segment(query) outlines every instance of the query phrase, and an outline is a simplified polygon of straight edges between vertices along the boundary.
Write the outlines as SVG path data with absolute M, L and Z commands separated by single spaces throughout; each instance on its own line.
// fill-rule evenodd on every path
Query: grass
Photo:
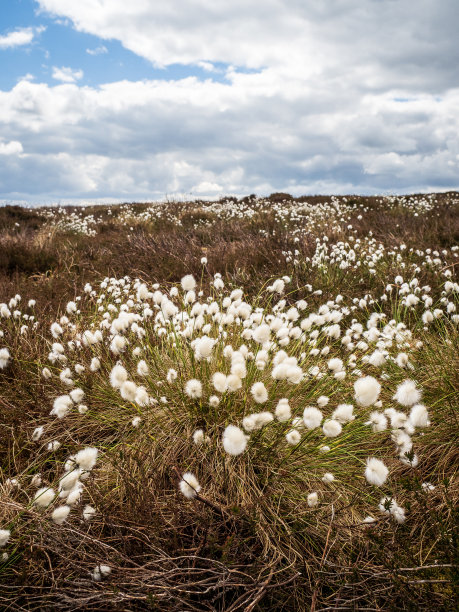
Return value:
M 1 605 L 8 610 L 314 610 L 453 609 L 457 580 L 458 358 L 457 291 L 444 284 L 457 282 L 458 193 L 397 198 L 293 198 L 287 194 L 273 194 L 269 199 L 165 204 L 34 210 L 11 207 L 0 208 L 0 304 L 20 295 L 10 306 L 11 316 L 1 318 L 0 348 L 8 347 L 12 359 L 0 373 L 0 483 L 1 489 L 0 528 L 12 530 L 5 561 L 0 562 Z M 327 419 L 339 403 L 353 403 L 355 417 L 336 438 L 326 438 L 321 429 L 300 429 L 301 441 L 291 447 L 284 437 L 295 425 L 275 419 L 250 435 L 246 452 L 234 457 L 223 451 L 221 433 L 253 412 L 274 411 L 280 397 L 288 398 L 293 416 L 301 419 L 305 406 L 317 406 L 320 395 L 330 399 L 321 410 Z M 415 468 L 402 463 L 391 435 L 396 426 L 374 433 L 366 423 L 372 410 L 394 408 L 408 415 L 410 410 L 392 400 L 398 384 L 412 378 L 422 391 L 432 425 L 412 431 L 413 450 L 407 458 L 420 457 Z M 43 512 L 33 504 L 32 476 L 40 474 L 44 484 L 57 490 L 67 459 L 87 445 L 99 449 L 97 465 L 88 475 L 81 497 L 61 526 L 49 518 L 59 499 Z M 48 415 L 56 397 L 70 391 L 58 374 L 70 366 L 75 386 L 84 390 L 85 414 L 74 408 L 62 420 Z M 217 393 L 212 384 L 213 372 L 230 373 L 232 362 L 224 346 L 248 351 L 240 390 Z M 137 386 L 143 385 L 152 403 L 125 398 L 109 382 L 110 371 L 119 359 Z M 255 365 L 261 346 L 246 333 L 261 322 L 277 320 L 289 338 L 284 347 L 273 326 L 264 369 Z M 295 358 L 304 375 L 298 384 L 272 379 L 273 358 L 280 349 Z M 381 407 L 358 405 L 354 392 L 354 380 L 369 374 L 381 382 Z M 381 458 L 391 475 L 382 488 L 369 485 L 363 476 L 367 457 Z M 110 324 L 120 315 L 120 305 L 134 317 L 120 333 L 129 344 L 118 356 L 111 348 Z M 402 525 L 377 509 L 384 495 L 395 498 L 407 513 Z M 186 471 L 196 474 L 202 489 L 192 501 L 182 496 L 177 485 Z M 171 291 L 185 274 L 193 275 L 202 294 L 189 301 L 179 285 L 176 297 Z M 209 361 L 200 359 L 190 341 L 206 335 L 216 340 Z M 321 317 L 329 311 L 338 314 L 339 338 L 327 336 L 331 321 L 302 322 L 312 314 Z M 262 380 L 270 395 L 266 403 L 256 404 L 249 389 Z M 183 390 L 190 377 L 202 381 L 202 397 L 192 400 Z M 334 378 L 326 364 L 331 357 L 344 360 L 345 379 Z M 377 367 L 368 362 L 378 339 L 384 342 L 385 362 Z M 431 307 L 404 304 L 408 293 L 433 299 Z M 48 359 L 54 342 L 63 342 L 66 363 Z M 96 565 L 109 564 L 112 574 L 98 582 L 90 576 Z M 62 337 L 52 339 L 49 326 L 65 314 Z M 81 333 L 101 329 L 102 341 L 85 345 Z M 160 316 L 165 296 L 182 315 Z M 282 295 L 268 289 L 274 280 L 289 276 Z M 98 511 L 91 521 L 84 521 L 81 509 L 88 503 Z M 210 441 L 196 446 L 191 436 L 201 428 Z M 442 312 L 428 325 L 421 319 L 425 310 Z M 139 358 L 150 366 L 147 376 L 137 374 Z M 77 297 L 78 312 L 67 315 L 66 304 Z M 46 429 L 38 442 L 31 440 L 35 426 Z M 376 339 L 366 336 L 371 320 L 379 333 Z M 242 300 L 229 298 L 233 288 L 243 288 Z M 395 362 L 400 352 L 407 353 L 408 367 Z M 318 492 L 319 504 L 310 507 L 307 495 Z M 88 369 L 94 356 L 101 362 L 98 372 Z M 199 304 L 215 303 L 217 310 L 206 313 Z M 225 288 L 214 287 L 216 273 L 221 273 Z M 219 406 L 208 405 L 211 394 L 219 396 Z M 177 381 L 168 382 L 170 368 L 177 371 Z M 323 482 L 324 473 L 333 473 L 334 482 Z M 56 439 L 61 445 L 54 451 L 46 447 Z M 286 314 L 295 305 L 299 320 Z M 46 366 L 53 374 L 46 380 L 41 373 Z M 401 274 L 409 286 L 394 280 Z M 345 334 L 353 346 L 341 343 Z

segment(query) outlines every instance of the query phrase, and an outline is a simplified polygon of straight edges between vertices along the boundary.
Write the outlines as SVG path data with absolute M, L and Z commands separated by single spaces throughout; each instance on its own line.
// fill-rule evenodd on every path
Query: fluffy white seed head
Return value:
M 404 406 L 411 406 L 419 402 L 421 398 L 421 391 L 417 389 L 415 381 L 411 380 L 406 380 L 398 386 L 395 394 L 394 399 L 399 403 Z
M 305 425 L 307 429 L 314 429 L 320 426 L 321 422 L 322 422 L 323 416 L 322 412 L 318 409 L 314 407 L 305 407 L 303 414 L 303 420 Z
M 293 429 L 287 433 L 285 437 L 288 444 L 293 446 L 298 444 L 301 440 L 301 436 L 300 432 L 296 429 Z
M 355 417 L 353 414 L 353 405 L 347 404 L 339 404 L 332 414 L 332 418 L 338 421 L 343 424 L 351 421 L 355 419 Z
M 185 275 L 181 280 L 181 285 L 183 290 L 186 291 L 192 291 L 194 290 L 196 286 L 196 282 L 193 276 L 191 275 Z
M 110 381 L 112 388 L 119 389 L 126 380 L 127 382 L 128 374 L 125 368 L 122 365 L 118 364 L 113 367 L 113 368 L 110 374 Z
M 251 390 L 252 395 L 255 401 L 256 402 L 261 404 L 266 402 L 268 399 L 268 392 L 265 387 L 265 385 L 261 382 L 257 382 L 252 385 Z
M 383 485 L 386 481 L 389 473 L 388 469 L 383 462 L 376 458 L 367 458 L 367 466 L 365 470 L 365 478 L 369 483 L 379 487 Z
M 275 410 L 275 416 L 280 422 L 284 422 L 288 421 L 291 417 L 291 409 L 287 399 L 280 399 Z
M 199 399 L 202 395 L 202 384 L 199 380 L 195 379 L 191 379 L 186 383 L 185 388 L 185 394 L 192 399 Z
M 427 427 L 430 423 L 427 408 L 422 404 L 416 404 L 411 407 L 410 413 L 409 420 L 414 427 L 422 428 Z
M 374 377 L 366 376 L 367 377 L 359 378 L 354 384 L 355 398 L 358 404 L 365 407 L 372 405 L 377 401 L 381 389 L 381 385 Z
M 65 505 L 58 507 L 52 512 L 51 517 L 54 523 L 60 525 L 64 523 L 68 516 L 70 512 L 70 506 L 66 505 Z
M 243 431 L 239 427 L 232 425 L 228 425 L 224 431 L 222 439 L 224 450 L 229 454 L 235 456 L 239 455 L 244 452 L 247 446 L 247 438 Z
M 56 494 L 52 488 L 46 487 L 41 487 L 36 493 L 34 497 L 33 503 L 38 506 L 44 508 L 48 507 L 54 499 Z
M 325 421 L 322 428 L 323 432 L 326 437 L 335 437 L 339 435 L 342 431 L 342 427 L 339 421 L 332 419 L 330 419 Z
M 307 497 L 307 502 L 309 507 L 314 507 L 318 505 L 318 493 L 316 492 L 311 492 Z
M 226 391 L 227 387 L 227 378 L 225 374 L 221 372 L 217 372 L 213 375 L 212 379 L 212 383 L 216 391 L 220 393 L 224 393 Z
M 83 518 L 86 522 L 92 519 L 96 513 L 96 512 L 95 508 L 90 505 L 86 505 L 83 510 Z
M 183 473 L 182 479 L 179 484 L 180 490 L 184 496 L 188 499 L 194 498 L 201 489 L 201 487 L 195 475 L 190 472 Z
M 10 538 L 11 534 L 10 530 L 6 529 L 0 529 L 0 547 L 2 547 L 6 545 Z
M 98 449 L 93 447 L 88 447 L 81 450 L 76 454 L 75 458 L 75 462 L 79 465 L 81 469 L 88 471 L 92 470 L 96 463 L 98 453 Z

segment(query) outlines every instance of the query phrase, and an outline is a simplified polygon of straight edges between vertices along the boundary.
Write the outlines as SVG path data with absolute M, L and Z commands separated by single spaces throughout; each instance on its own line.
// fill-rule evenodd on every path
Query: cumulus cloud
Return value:
M 0 36 L 0 49 L 14 48 L 20 46 L 24 46 L 29 44 L 34 40 L 35 36 L 41 33 L 46 29 L 43 25 L 39 27 L 31 27 L 19 28 L 7 34 Z
M 169 4 L 131 0 L 127 6 L 123 0 L 39 0 L 41 9 L 71 22 L 75 29 L 119 42 L 158 67 L 179 63 L 196 66 L 205 71 L 204 80 L 196 77 L 168 80 L 122 81 L 91 87 L 78 87 L 83 71 L 55 67 L 61 84 L 55 86 L 22 80 L 10 91 L 0 92 L 0 132 L 5 139 L 22 143 L 25 154 L 9 157 L 0 167 L 0 190 L 3 194 L 18 193 L 18 185 L 28 185 L 29 194 L 92 197 L 159 197 L 176 192 L 208 195 L 266 193 L 278 190 L 300 193 L 367 193 L 423 191 L 458 187 L 459 167 L 459 87 L 459 53 L 455 30 L 459 7 L 457 0 L 419 0 L 414 10 L 410 0 L 334 0 L 324 3 L 308 0 L 265 0 L 262 11 L 255 0 L 220 2 L 200 0 L 199 9 L 182 0 Z
M 53 65 L 52 78 L 59 81 L 66 83 L 74 83 L 82 78 L 84 74 L 82 70 L 80 69 L 75 70 L 69 67 L 63 67 L 59 68 Z

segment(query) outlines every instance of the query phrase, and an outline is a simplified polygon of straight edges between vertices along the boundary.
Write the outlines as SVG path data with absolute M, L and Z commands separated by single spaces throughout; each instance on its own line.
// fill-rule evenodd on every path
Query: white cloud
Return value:
M 104 54 L 108 53 L 108 49 L 103 45 L 101 45 L 93 49 L 89 48 L 86 49 L 86 53 L 93 56 Z
M 74 83 L 79 80 L 84 76 L 83 70 L 79 69 L 75 70 L 69 67 L 63 67 L 59 68 L 55 66 L 53 66 L 52 78 L 60 81 L 64 83 Z
M 5 156 L 14 155 L 18 155 L 23 152 L 23 148 L 21 143 L 17 141 L 3 142 L 0 141 L 0 155 Z
M 0 92 L 0 132 L 5 139 L 22 143 L 27 154 L 8 156 L 0 168 L 0 193 L 17 193 L 19 185 L 27 185 L 29 195 L 54 194 L 58 197 L 157 197 L 173 193 L 267 193 L 280 190 L 294 193 L 351 193 L 406 192 L 458 187 L 459 123 L 459 48 L 456 41 L 459 4 L 456 0 L 419 0 L 414 10 L 412 0 L 283 0 L 244 0 L 156 3 L 142 0 L 38 0 L 42 9 L 71 22 L 75 28 L 107 40 L 114 39 L 155 65 L 190 64 L 206 70 L 206 79 L 123 81 L 91 87 L 77 85 L 83 71 L 56 67 L 52 76 L 62 82 L 54 87 L 22 80 L 10 91 Z
M 43 25 L 39 27 L 34 27 L 18 28 L 14 31 L 0 37 L 0 49 L 14 48 L 20 46 L 24 46 L 29 44 L 34 40 L 35 36 L 41 33 L 46 29 Z

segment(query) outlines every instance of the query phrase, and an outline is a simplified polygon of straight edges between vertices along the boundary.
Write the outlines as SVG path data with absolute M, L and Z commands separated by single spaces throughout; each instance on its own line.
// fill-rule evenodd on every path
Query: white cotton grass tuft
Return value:
M 353 412 L 354 407 L 350 404 L 339 404 L 332 414 L 332 418 L 338 421 L 342 424 L 348 423 L 355 419 Z
M 256 402 L 261 404 L 266 402 L 268 399 L 268 392 L 265 386 L 262 382 L 257 382 L 252 385 L 251 389 L 251 393 L 255 401 Z
M 191 274 L 189 275 L 185 275 L 181 280 L 181 285 L 183 290 L 186 291 L 192 291 L 195 289 L 196 285 L 196 281 L 192 275 Z
M 422 428 L 429 426 L 430 424 L 428 412 L 426 408 L 423 404 L 416 404 L 411 407 L 409 418 L 410 423 L 415 427 Z
M 42 436 L 44 432 L 44 426 L 40 426 L 36 428 L 35 428 L 32 434 L 32 440 L 34 441 L 38 441 Z
M 320 426 L 321 422 L 322 422 L 323 416 L 322 412 L 318 409 L 314 407 L 305 407 L 303 414 L 303 421 L 307 429 L 314 429 Z
M 309 507 L 316 507 L 318 504 L 318 494 L 317 492 L 313 492 L 307 495 L 307 502 Z
M 10 358 L 10 353 L 8 349 L 9 348 L 4 348 L 0 349 L 0 369 L 5 369 L 7 366 L 9 362 Z
M 405 522 L 405 509 L 399 506 L 395 498 L 383 497 L 380 502 L 379 506 L 379 510 L 384 514 L 391 515 L 397 523 L 401 524 Z
M 120 388 L 121 397 L 127 401 L 131 402 L 135 401 L 138 388 L 136 384 L 132 381 L 126 380 L 128 381 L 123 382 Z
M 338 436 L 342 431 L 342 427 L 340 422 L 333 419 L 329 419 L 324 422 L 322 429 L 325 436 L 330 438 Z
M 81 469 L 88 471 L 92 470 L 96 463 L 98 453 L 98 449 L 93 447 L 88 447 L 81 450 L 76 454 L 75 458 L 75 462 L 79 465 Z
M 393 399 L 403 406 L 411 406 L 419 402 L 421 398 L 422 392 L 418 389 L 417 389 L 415 381 L 411 380 L 406 380 L 398 386 L 395 394 Z
M 227 378 L 225 374 L 221 372 L 217 372 L 213 375 L 212 379 L 212 383 L 216 391 L 220 393 L 224 393 L 227 389 Z
M 96 512 L 95 508 L 88 504 L 84 507 L 82 515 L 84 520 L 87 521 L 91 520 L 94 516 Z
M 201 487 L 195 475 L 191 472 L 187 472 L 183 474 L 182 479 L 179 484 L 180 491 L 187 499 L 191 499 L 195 497 L 201 491 Z
M 329 398 L 326 396 L 321 396 L 317 399 L 317 403 L 319 407 L 323 407 L 327 405 L 329 401 Z
M 72 398 L 68 395 L 62 395 L 57 397 L 54 401 L 53 405 L 53 409 L 51 410 L 50 415 L 54 415 L 61 419 L 65 417 L 69 413 L 72 408 L 74 404 Z
M 48 487 L 42 487 L 36 492 L 33 501 L 34 504 L 40 507 L 45 508 L 51 504 L 54 499 L 56 495 L 53 489 Z
M 7 529 L 0 529 L 0 547 L 1 547 L 5 546 L 8 542 L 10 538 L 11 534 L 11 531 Z
M 383 485 L 386 481 L 389 474 L 389 470 L 382 461 L 376 458 L 367 458 L 367 466 L 365 470 L 365 477 L 367 481 L 371 484 L 379 487 Z
M 127 380 L 128 374 L 125 368 L 122 365 L 118 364 L 112 368 L 110 375 L 110 383 L 113 388 L 117 389 L 121 388 L 122 384 Z
M 321 480 L 325 483 L 330 483 L 334 481 L 335 479 L 334 475 L 332 473 L 329 472 L 325 473 Z
M 190 379 L 185 386 L 185 394 L 192 399 L 199 399 L 202 395 L 202 384 L 199 380 L 195 379 Z
M 291 409 L 287 398 L 281 398 L 278 403 L 275 410 L 275 416 L 280 422 L 284 422 L 288 421 L 291 417 Z
M 235 456 L 242 454 L 245 450 L 247 446 L 247 438 L 243 431 L 239 427 L 232 425 L 228 425 L 223 433 L 222 440 L 224 450 L 229 454 Z
M 373 404 L 377 401 L 381 388 L 380 384 L 373 376 L 367 376 L 359 379 L 354 384 L 355 398 L 358 404 L 364 407 L 367 407 Z
M 60 525 L 64 523 L 68 516 L 70 512 L 71 508 L 67 505 L 63 505 L 58 507 L 52 512 L 51 517 L 54 523 L 58 525 Z
M 147 376 L 149 372 L 149 368 L 145 360 L 142 360 L 138 362 L 137 367 L 137 373 L 141 376 Z
M 294 446 L 298 444 L 301 440 L 301 436 L 300 432 L 296 429 L 293 429 L 288 432 L 285 437 L 288 444 Z
M 101 564 L 96 566 L 91 574 L 93 580 L 97 581 L 101 581 L 103 577 L 107 577 L 111 574 L 111 570 L 110 566 Z

